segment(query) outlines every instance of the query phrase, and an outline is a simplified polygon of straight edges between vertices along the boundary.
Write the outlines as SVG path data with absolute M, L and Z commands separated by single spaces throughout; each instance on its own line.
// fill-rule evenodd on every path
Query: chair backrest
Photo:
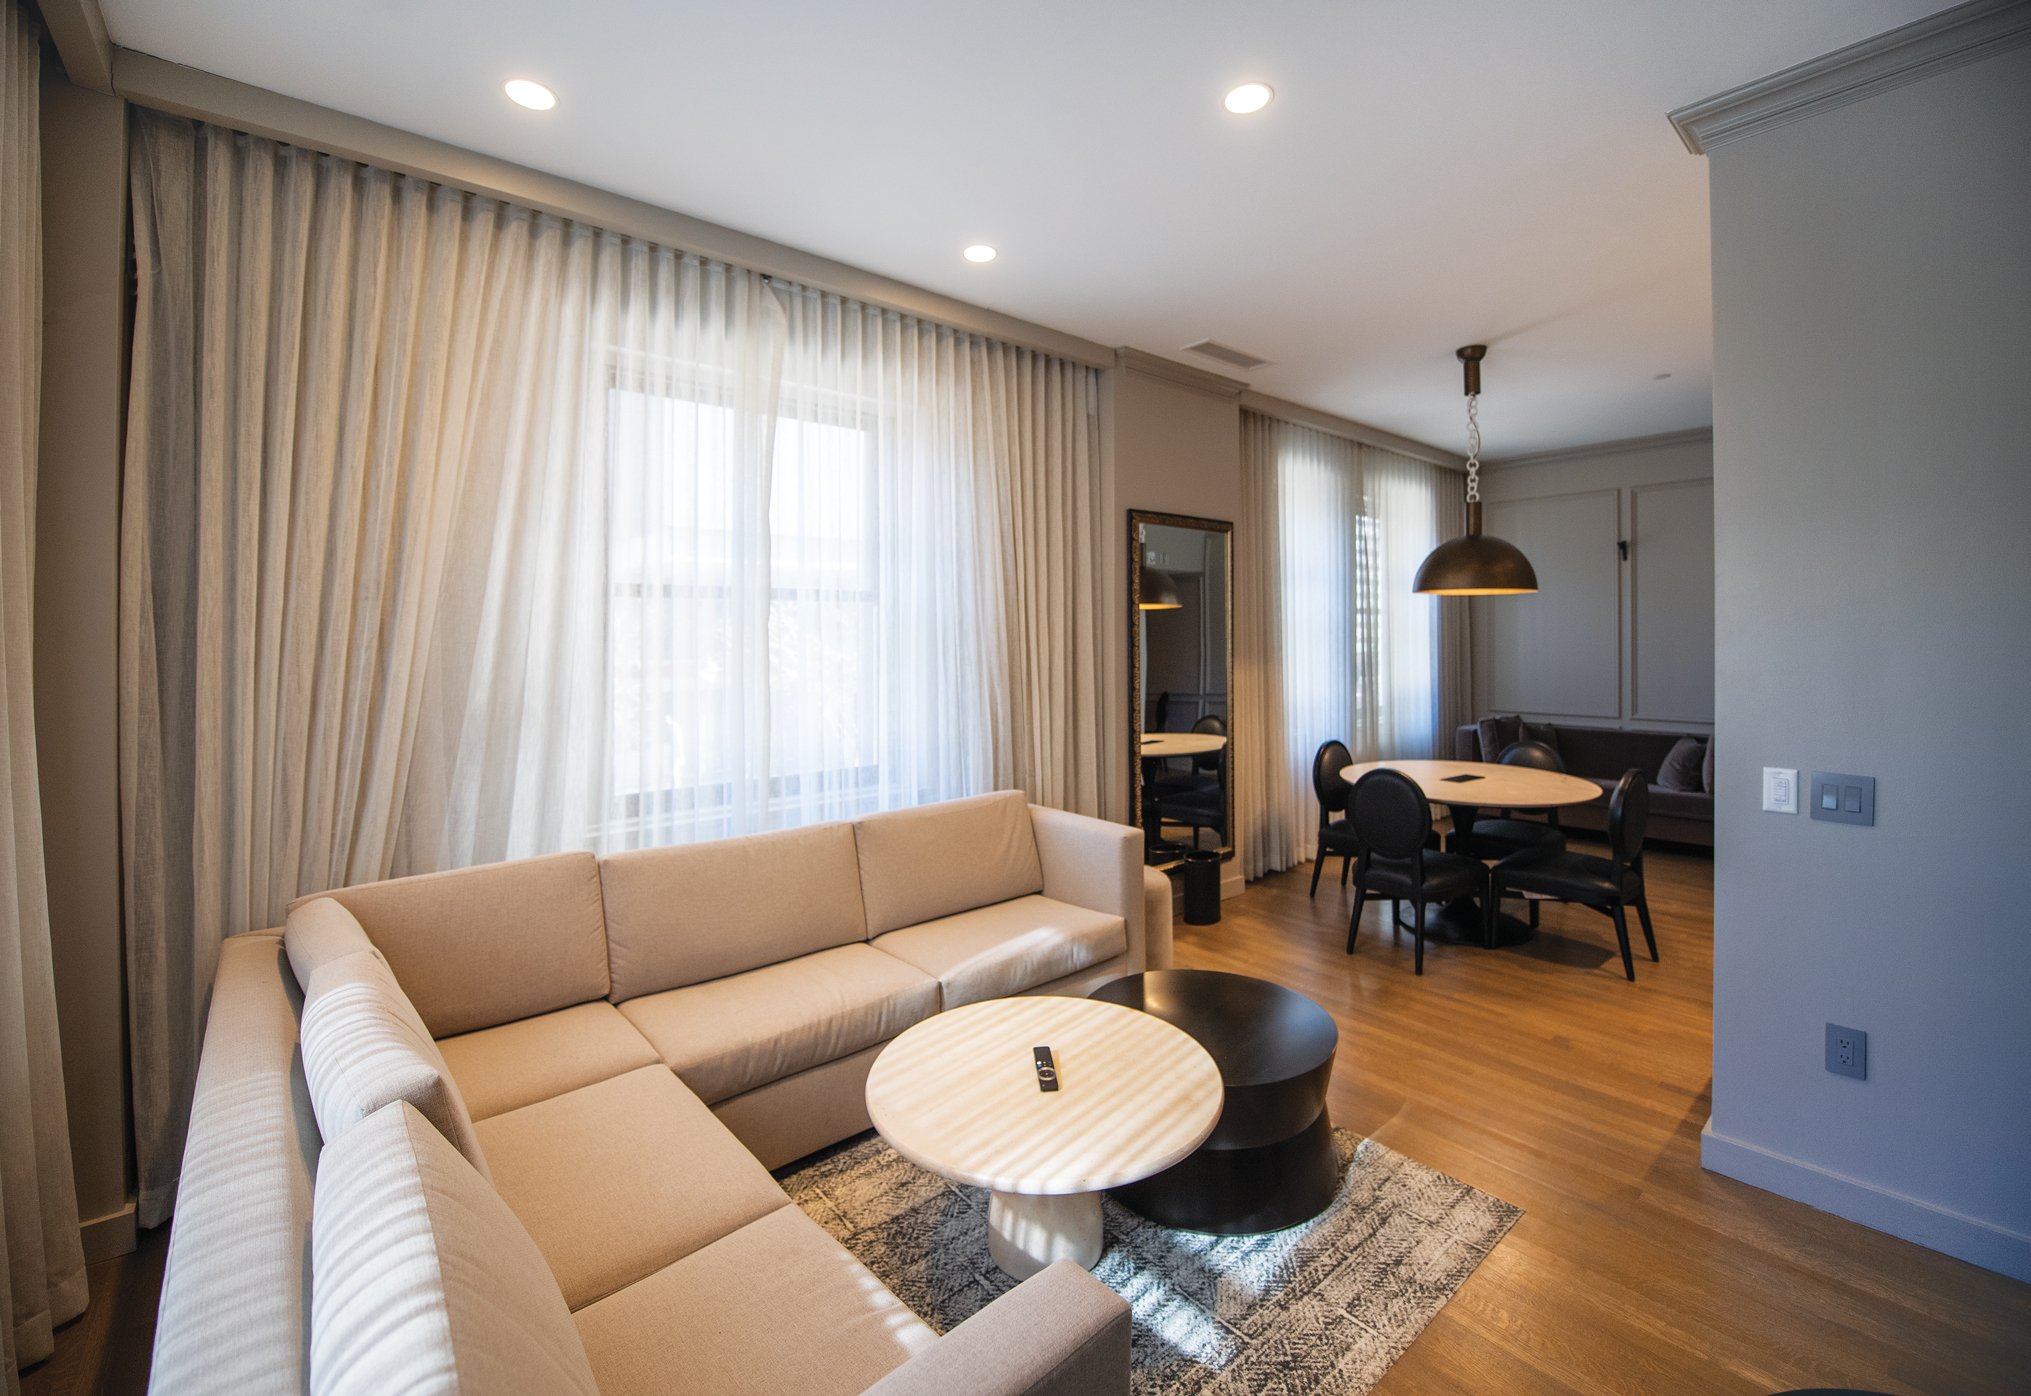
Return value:
M 1388 859 L 1409 859 L 1421 853 L 1431 830 L 1431 809 L 1419 786 L 1400 772 L 1382 767 L 1364 774 L 1353 786 L 1348 806 L 1356 834 L 1362 845 L 1375 854 Z
M 1545 743 L 1533 740 L 1521 740 L 1511 744 L 1499 754 L 1498 764 L 1526 767 L 1551 772 L 1564 773 L 1565 767 L 1557 751 Z
M 1610 796 L 1607 824 L 1612 858 L 1618 867 L 1631 867 L 1640 863 L 1647 826 L 1649 783 L 1645 773 L 1631 768 L 1623 774 Z
M 1205 713 L 1195 720 L 1190 728 L 1190 732 L 1227 736 L 1225 719 L 1217 713 Z M 1194 768 L 1201 771 L 1217 770 L 1222 765 L 1222 753 L 1217 751 L 1198 755 L 1192 759 Z
M 1346 810 L 1351 788 L 1340 773 L 1354 762 L 1347 746 L 1338 740 L 1328 740 L 1319 747 L 1315 755 L 1312 771 L 1312 781 L 1320 809 L 1321 823 L 1327 822 L 1331 814 Z

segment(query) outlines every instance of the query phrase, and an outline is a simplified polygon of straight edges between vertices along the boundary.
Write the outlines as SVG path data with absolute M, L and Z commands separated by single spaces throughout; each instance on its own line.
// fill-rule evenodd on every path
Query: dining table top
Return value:
M 1139 744 L 1139 755 L 1143 758 L 1161 758 L 1207 754 L 1224 749 L 1228 739 L 1220 734 L 1187 732 L 1162 732 L 1142 735 Z
M 1387 760 L 1358 763 L 1343 768 L 1340 774 L 1350 785 L 1372 770 L 1387 768 L 1400 772 L 1415 782 L 1429 801 L 1440 804 L 1510 809 L 1546 809 L 1576 805 L 1600 799 L 1604 792 L 1599 784 L 1573 775 L 1528 767 L 1452 760 Z

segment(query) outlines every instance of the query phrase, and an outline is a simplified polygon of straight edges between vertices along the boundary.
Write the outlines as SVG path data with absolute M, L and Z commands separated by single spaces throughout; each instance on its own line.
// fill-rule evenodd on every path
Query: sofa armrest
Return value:
M 1043 895 L 1060 901 L 1124 919 L 1129 959 L 1133 971 L 1149 967 L 1141 833 L 1132 827 L 1032 804 L 1031 816 L 1043 877 Z
M 1478 723 L 1460 725 L 1455 730 L 1453 741 L 1453 759 L 1461 761 L 1481 761 Z
M 1145 866 L 1142 871 L 1144 907 L 1144 963 L 1139 967 L 1145 970 L 1159 970 L 1173 967 L 1173 914 L 1174 888 L 1170 878 L 1163 872 Z
M 869 1388 L 866 1396 L 947 1396 L 958 1391 L 974 1396 L 1120 1396 L 1130 1390 L 1130 1308 L 1126 1302 L 1070 1260 L 1060 1260 L 1003 1295 Z
M 301 995 L 278 932 L 227 936 L 220 945 L 157 1315 L 149 1391 L 160 1396 L 230 1391 L 255 1396 L 297 1396 L 305 1389 L 310 1329 L 309 1260 L 313 1181 L 321 1142 L 297 1052 Z

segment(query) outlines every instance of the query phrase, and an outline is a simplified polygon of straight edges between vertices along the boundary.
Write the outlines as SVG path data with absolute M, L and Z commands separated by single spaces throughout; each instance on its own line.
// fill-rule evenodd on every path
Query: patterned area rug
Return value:
M 1222 1237 L 1165 1229 L 1108 1200 L 1104 1203 L 1107 1249 L 1093 1273 L 1132 1304 L 1134 1390 L 1149 1393 L 1359 1393 L 1368 1391 L 1520 1217 L 1520 1209 L 1342 1129 L 1333 1138 L 1344 1172 L 1333 1206 L 1310 1223 L 1262 1236 Z M 987 1253 L 985 1191 L 948 1182 L 905 1161 L 875 1135 L 839 1147 L 781 1176 L 788 1193 L 934 1329 L 944 1333 L 1014 1285 Z

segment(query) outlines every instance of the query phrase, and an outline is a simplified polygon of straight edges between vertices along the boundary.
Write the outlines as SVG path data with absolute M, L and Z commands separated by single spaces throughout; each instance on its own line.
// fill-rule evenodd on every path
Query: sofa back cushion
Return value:
M 600 870 L 606 914 L 611 996 L 616 1002 L 738 973 L 867 939 L 852 825 L 833 823 L 698 844 L 627 852 L 601 859 Z
M 320 1132 L 328 1146 L 391 1103 L 406 1100 L 483 1174 L 487 1169 L 467 1107 L 438 1049 L 378 952 L 371 949 L 328 962 L 315 971 L 306 990 L 300 1032 L 304 1072 Z
M 312 1308 L 309 1385 L 313 1396 L 375 1396 L 396 1391 L 442 1396 L 532 1392 L 596 1394 L 597 1388 L 574 1321 L 537 1246 L 498 1194 L 407 1103 L 397 1101 L 326 1147 L 319 1162 L 312 1223 Z
M 1630 768 L 1638 769 L 1653 777 L 1677 741 L 1678 734 L 1561 725 L 1559 750 L 1568 772 L 1576 775 L 1613 781 Z
M 1042 891 L 1042 872 L 1026 795 L 1019 791 L 1007 791 L 870 816 L 854 824 L 862 895 L 870 936 Z
M 338 902 L 351 912 L 386 960 L 433 1037 L 446 1037 L 604 998 L 609 986 L 598 862 L 590 853 L 570 853 L 392 880 L 315 894 Z M 291 904 L 292 915 L 313 899 L 303 898 Z
M 317 970 L 327 964 L 350 955 L 374 949 L 372 942 L 351 912 L 332 897 L 316 897 L 293 906 L 288 913 L 283 936 L 283 943 L 298 986 L 307 989 Z

